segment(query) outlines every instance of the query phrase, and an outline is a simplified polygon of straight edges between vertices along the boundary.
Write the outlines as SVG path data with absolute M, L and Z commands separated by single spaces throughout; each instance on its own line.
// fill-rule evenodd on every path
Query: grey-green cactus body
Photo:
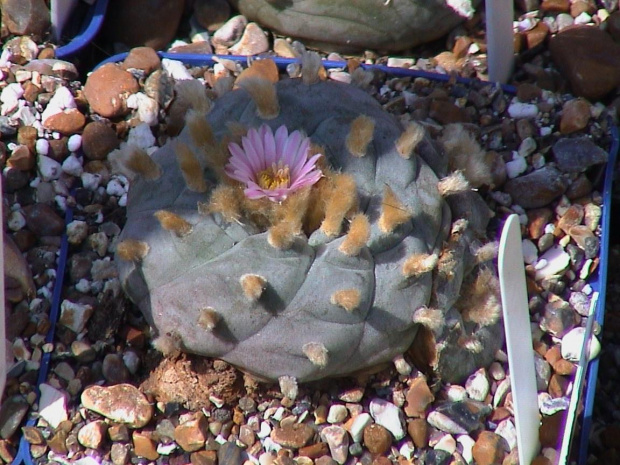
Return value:
M 452 223 L 450 208 L 437 190 L 438 176 L 416 152 L 407 159 L 397 151 L 396 142 L 405 129 L 393 115 L 386 113 L 374 98 L 354 86 L 332 82 L 318 82 L 310 85 L 291 79 L 276 84 L 280 113 L 270 121 L 259 118 L 255 102 L 244 89 L 232 90 L 218 99 L 206 117 L 218 141 L 229 133 L 228 121 L 250 128 L 266 124 L 274 130 L 280 126 L 302 131 L 323 148 L 333 171 L 350 174 L 356 181 L 360 210 L 369 218 L 370 232 L 366 245 L 354 255 L 343 253 L 340 248 L 346 237 L 347 219 L 340 236 L 330 238 L 318 229 L 309 236 L 297 235 L 289 248 L 276 248 L 268 241 L 268 234 L 247 221 L 225 221 L 221 214 L 199 212 L 198 203 L 207 203 L 218 178 L 204 164 L 204 176 L 210 185 L 206 193 L 188 190 L 171 143 L 155 152 L 151 158 L 163 169 L 159 180 L 134 179 L 129 193 L 126 224 L 121 239 L 138 240 L 148 244 L 148 252 L 140 261 L 119 260 L 121 281 L 128 295 L 138 305 L 157 334 L 173 336 L 183 351 L 220 358 L 259 377 L 274 380 L 286 375 L 304 381 L 352 373 L 390 360 L 410 348 L 418 329 L 413 317 L 415 311 L 437 301 L 452 303 L 458 298 L 463 265 L 456 264 L 456 281 L 442 286 L 436 272 L 423 272 L 411 277 L 403 274 L 404 262 L 413 255 L 440 255 L 444 242 L 448 240 Z M 373 137 L 363 157 L 352 156 L 346 143 L 352 120 L 365 114 L 375 122 Z M 410 213 L 410 219 L 387 233 L 379 227 L 384 191 L 387 185 Z M 163 228 L 153 213 L 163 209 L 178 215 L 191 224 L 191 232 L 182 236 Z M 263 293 L 255 300 L 245 294 L 241 282 L 244 275 L 260 276 L 265 282 Z M 332 299 L 336 292 L 355 289 L 358 301 L 353 309 L 345 309 Z M 416 150 L 436 154 L 434 143 L 427 135 Z M 198 152 L 186 128 L 179 138 Z M 218 316 L 205 324 L 205 313 Z

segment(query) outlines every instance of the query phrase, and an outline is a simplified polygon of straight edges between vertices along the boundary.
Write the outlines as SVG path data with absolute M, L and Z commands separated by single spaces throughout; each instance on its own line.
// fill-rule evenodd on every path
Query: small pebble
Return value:
M 376 398 L 370 401 L 369 411 L 375 422 L 390 431 L 396 440 L 400 440 L 405 436 L 405 432 L 403 428 L 403 418 L 402 411 L 395 405 L 383 399 Z
M 329 446 L 331 456 L 337 463 L 341 465 L 345 463 L 348 457 L 349 437 L 347 431 L 343 428 L 339 426 L 330 426 L 325 428 L 321 432 L 321 437 Z
M 331 424 L 343 422 L 346 418 L 348 414 L 347 408 L 341 404 L 333 404 L 329 409 L 327 418 L 327 422 Z
M 483 402 L 485 401 L 490 391 L 490 384 L 485 369 L 481 368 L 469 377 L 466 381 L 465 387 L 468 395 L 471 399 Z
M 66 394 L 46 383 L 41 383 L 39 387 L 41 394 L 39 401 L 39 416 L 45 420 L 52 428 L 57 428 L 61 422 L 68 420 L 67 401 Z
M 562 338 L 561 345 L 561 353 L 563 358 L 572 362 L 579 362 L 585 338 L 585 327 L 577 327 L 567 332 Z M 587 360 L 590 361 L 597 357 L 601 349 L 601 345 L 596 336 L 592 335 L 591 334 L 588 349 Z

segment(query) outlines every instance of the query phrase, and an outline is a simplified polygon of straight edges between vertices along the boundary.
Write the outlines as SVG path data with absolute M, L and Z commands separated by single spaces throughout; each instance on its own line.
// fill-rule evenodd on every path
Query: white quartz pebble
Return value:
M 505 419 L 499 423 L 495 431 L 495 433 L 503 437 L 507 442 L 510 450 L 515 449 L 517 442 L 517 435 L 515 426 L 511 419 Z
M 461 445 L 462 449 L 461 454 L 466 463 L 473 463 L 473 448 L 475 441 L 468 435 L 459 435 L 456 440 Z
M 163 68 L 169 76 L 176 80 L 192 80 L 193 78 L 189 71 L 181 61 L 174 60 L 163 58 L 161 63 Z
M 512 179 L 517 177 L 527 169 L 527 160 L 523 157 L 519 155 L 515 155 L 512 160 L 506 163 L 506 173 L 508 178 Z
M 70 175 L 77 177 L 81 176 L 83 170 L 82 163 L 74 153 L 72 153 L 62 162 L 62 171 Z
M 71 152 L 75 152 L 77 151 L 81 148 L 82 140 L 82 136 L 79 134 L 73 134 L 68 138 L 67 143 L 68 150 Z
M 47 155 L 49 151 L 49 141 L 41 138 L 42 139 L 37 139 L 35 146 L 36 153 L 39 155 Z
M 38 170 L 43 181 L 49 181 L 54 180 L 59 178 L 62 172 L 62 167 L 60 163 L 53 159 L 44 155 L 40 155 L 37 160 Z
M 25 217 L 21 211 L 13 211 L 9 213 L 7 220 L 7 224 L 8 228 L 12 231 L 18 231 L 25 227 L 26 223 Z
M 523 103 L 516 101 L 509 105 L 508 112 L 510 117 L 519 119 L 524 118 L 534 118 L 538 113 L 538 108 L 536 104 Z
M 363 438 L 363 432 L 366 426 L 372 423 L 372 419 L 370 415 L 365 412 L 358 415 L 354 418 L 350 428 L 350 433 L 352 438 L 355 443 L 360 442 Z
M 471 399 L 483 402 L 486 398 L 490 391 L 490 383 L 484 368 L 480 368 L 470 376 L 466 381 L 465 387 L 468 395 Z
M 384 427 L 392 433 L 396 440 L 402 439 L 405 435 L 402 422 L 403 415 L 401 410 L 395 405 L 381 398 L 375 398 L 370 402 L 369 411 L 376 423 Z
M 39 416 L 45 420 L 53 429 L 57 428 L 61 422 L 68 420 L 68 415 L 66 406 L 67 402 L 66 395 L 61 391 L 43 382 L 39 387 L 41 395 L 39 401 Z
M 156 141 L 148 124 L 143 123 L 136 126 L 130 130 L 128 135 L 127 144 L 136 146 L 144 149 L 148 149 L 154 146 Z
M 50 116 L 57 114 L 66 109 L 76 108 L 75 100 L 70 90 L 66 87 L 60 85 L 56 90 L 41 115 L 41 121 L 45 122 Z
M 97 189 L 101 180 L 101 176 L 100 175 L 87 172 L 83 172 L 80 176 L 82 183 L 83 187 L 88 190 L 93 191 Z
M 327 418 L 327 422 L 331 424 L 343 422 L 346 418 L 348 414 L 347 408 L 341 404 L 333 404 L 329 409 Z
M 561 344 L 561 354 L 564 359 L 574 362 L 579 362 L 580 357 L 585 338 L 585 327 L 576 327 L 571 330 L 562 337 Z M 595 358 L 600 353 L 601 345 L 596 336 L 592 335 L 590 336 L 589 347 L 587 357 L 589 361 Z
M 452 455 L 456 450 L 456 441 L 452 435 L 446 434 L 440 438 L 438 442 L 435 444 L 434 449 L 437 450 L 441 450 L 446 452 Z
M 559 245 L 554 245 L 539 258 L 539 263 L 544 261 L 544 266 L 540 267 L 536 266 L 536 271 L 535 278 L 537 281 L 549 277 L 560 274 L 570 266 L 570 256 Z
M 522 250 L 524 262 L 527 264 L 531 264 L 537 261 L 538 257 L 538 250 L 535 244 L 531 240 L 527 239 L 522 239 Z

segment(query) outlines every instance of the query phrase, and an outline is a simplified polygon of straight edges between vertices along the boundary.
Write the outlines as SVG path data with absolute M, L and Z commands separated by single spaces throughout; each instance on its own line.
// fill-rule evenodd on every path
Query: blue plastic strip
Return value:
M 599 292 L 599 298 L 595 315 L 596 321 L 602 329 L 604 322 L 609 253 L 611 205 L 612 201 L 612 187 L 616 164 L 618 151 L 620 144 L 618 127 L 614 125 L 612 129 L 612 145 L 610 149 L 605 175 L 603 191 L 603 209 L 601 221 L 602 230 L 601 234 L 600 259 L 596 275 L 590 280 L 590 284 L 594 290 Z M 589 365 L 587 375 L 587 381 L 579 450 L 579 465 L 586 465 L 588 458 L 588 450 L 590 434 L 592 426 L 592 417 L 599 365 L 599 358 L 595 358 Z
M 280 69 L 285 69 L 287 65 L 296 63 L 300 64 L 302 60 L 296 59 L 266 56 L 253 56 L 219 55 L 207 54 L 201 55 L 164 52 L 158 52 L 160 57 L 180 61 L 194 66 L 209 65 L 213 65 L 218 59 L 235 61 L 243 64 L 247 64 L 249 60 L 267 59 L 272 59 Z M 495 83 L 482 81 L 475 79 L 460 77 L 456 77 L 452 75 L 435 73 L 426 71 L 403 68 L 391 67 L 380 65 L 373 65 L 361 64 L 360 66 L 365 69 L 374 69 L 382 71 L 395 77 L 414 77 L 426 78 L 430 80 L 446 82 L 453 80 L 462 84 L 471 85 L 475 83 L 481 84 L 498 85 Z M 326 69 L 345 69 L 348 62 L 342 61 L 323 60 L 322 63 Z M 122 61 L 126 58 L 127 54 L 126 52 L 109 57 L 100 63 L 97 68 L 104 64 L 112 62 L 114 63 Z M 516 94 L 516 87 L 509 85 L 500 85 L 504 91 L 512 94 Z
M 52 301 L 49 318 L 51 324 L 45 338 L 45 343 L 53 342 L 61 303 L 64 277 L 68 253 L 68 239 L 66 233 L 62 235 L 54 287 L 52 295 Z M 22 435 L 15 459 L 11 464 L 16 465 L 23 463 L 30 465 L 33 464 L 32 458 L 30 452 L 29 444 Z M 39 386 L 46 381 L 49 369 L 51 357 L 51 353 L 44 353 L 42 357 L 41 363 L 37 380 L 36 391 L 38 402 L 40 395 L 40 391 Z M 65 215 L 65 225 L 68 225 L 73 219 L 73 209 L 67 208 Z M 34 426 L 36 422 L 36 418 L 30 418 L 26 423 L 27 426 Z
M 60 59 L 66 59 L 76 54 L 88 45 L 94 38 L 99 31 L 103 23 L 108 4 L 108 0 L 97 0 L 95 4 L 89 9 L 87 16 L 85 19 L 82 31 L 67 44 L 56 49 L 56 57 Z

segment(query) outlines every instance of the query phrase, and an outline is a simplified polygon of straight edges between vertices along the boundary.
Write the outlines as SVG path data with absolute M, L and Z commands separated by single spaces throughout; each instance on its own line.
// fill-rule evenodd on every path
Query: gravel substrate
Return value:
M 134 52 L 124 66 L 109 65 L 82 83 L 71 63 L 32 61 L 48 51 L 28 39 L 21 39 L 31 56 L 13 55 L 0 64 L 2 153 L 7 231 L 13 242 L 7 281 L 8 336 L 14 356 L 0 418 L 0 461 L 12 462 L 23 435 L 36 463 L 304 464 L 517 463 L 515 432 L 506 353 L 498 352 L 494 363 L 473 373 L 462 385 L 450 385 L 416 368 L 411 351 L 378 373 L 301 385 L 296 396 L 284 396 L 278 386 L 260 384 L 221 361 L 181 355 L 165 359 L 150 346 L 149 329 L 139 312 L 123 297 L 112 258 L 123 222 L 128 180 L 112 171 L 105 157 L 126 140 L 152 152 L 180 128 L 187 103 L 174 98 L 173 90 L 181 80 L 199 79 L 214 97 L 227 90 L 247 64 L 222 58 L 214 65 L 187 68 L 178 62 L 157 59 L 147 49 Z M 493 85 L 392 75 L 379 71 L 355 71 L 361 62 L 411 65 L 368 55 L 326 72 L 326 78 L 361 84 L 389 111 L 405 121 L 415 119 L 436 139 L 447 131 L 464 130 L 487 152 L 494 183 L 479 190 L 494 213 L 487 238 L 497 238 L 504 218 L 518 213 L 522 226 L 542 423 L 541 430 L 542 454 L 537 463 L 556 463 L 558 441 L 572 386 L 571 382 L 592 293 L 587 281 L 599 262 L 601 203 L 601 165 L 611 144 L 609 123 L 615 109 L 529 84 L 519 85 L 514 96 Z M 601 359 L 606 379 L 600 383 L 592 457 L 614 461 L 613 435 L 617 359 L 614 339 L 616 315 L 611 310 L 604 335 L 610 342 Z M 69 248 L 65 281 L 59 301 L 60 317 L 53 340 L 47 341 L 57 266 L 65 230 Z M 46 353 L 51 355 L 50 371 L 36 399 L 37 376 Z M 300 68 L 290 64 L 278 78 L 297 77 Z M 435 62 L 415 60 L 418 68 L 440 71 Z M 483 59 L 476 47 L 467 49 L 470 62 Z M 297 54 L 303 51 L 303 44 L 287 42 Z M 615 286 L 611 283 L 607 302 L 614 302 Z M 35 425 L 20 428 L 27 417 Z M 105 93 L 121 96 L 116 100 L 106 98 Z M 65 228 L 66 211 L 73 215 Z

